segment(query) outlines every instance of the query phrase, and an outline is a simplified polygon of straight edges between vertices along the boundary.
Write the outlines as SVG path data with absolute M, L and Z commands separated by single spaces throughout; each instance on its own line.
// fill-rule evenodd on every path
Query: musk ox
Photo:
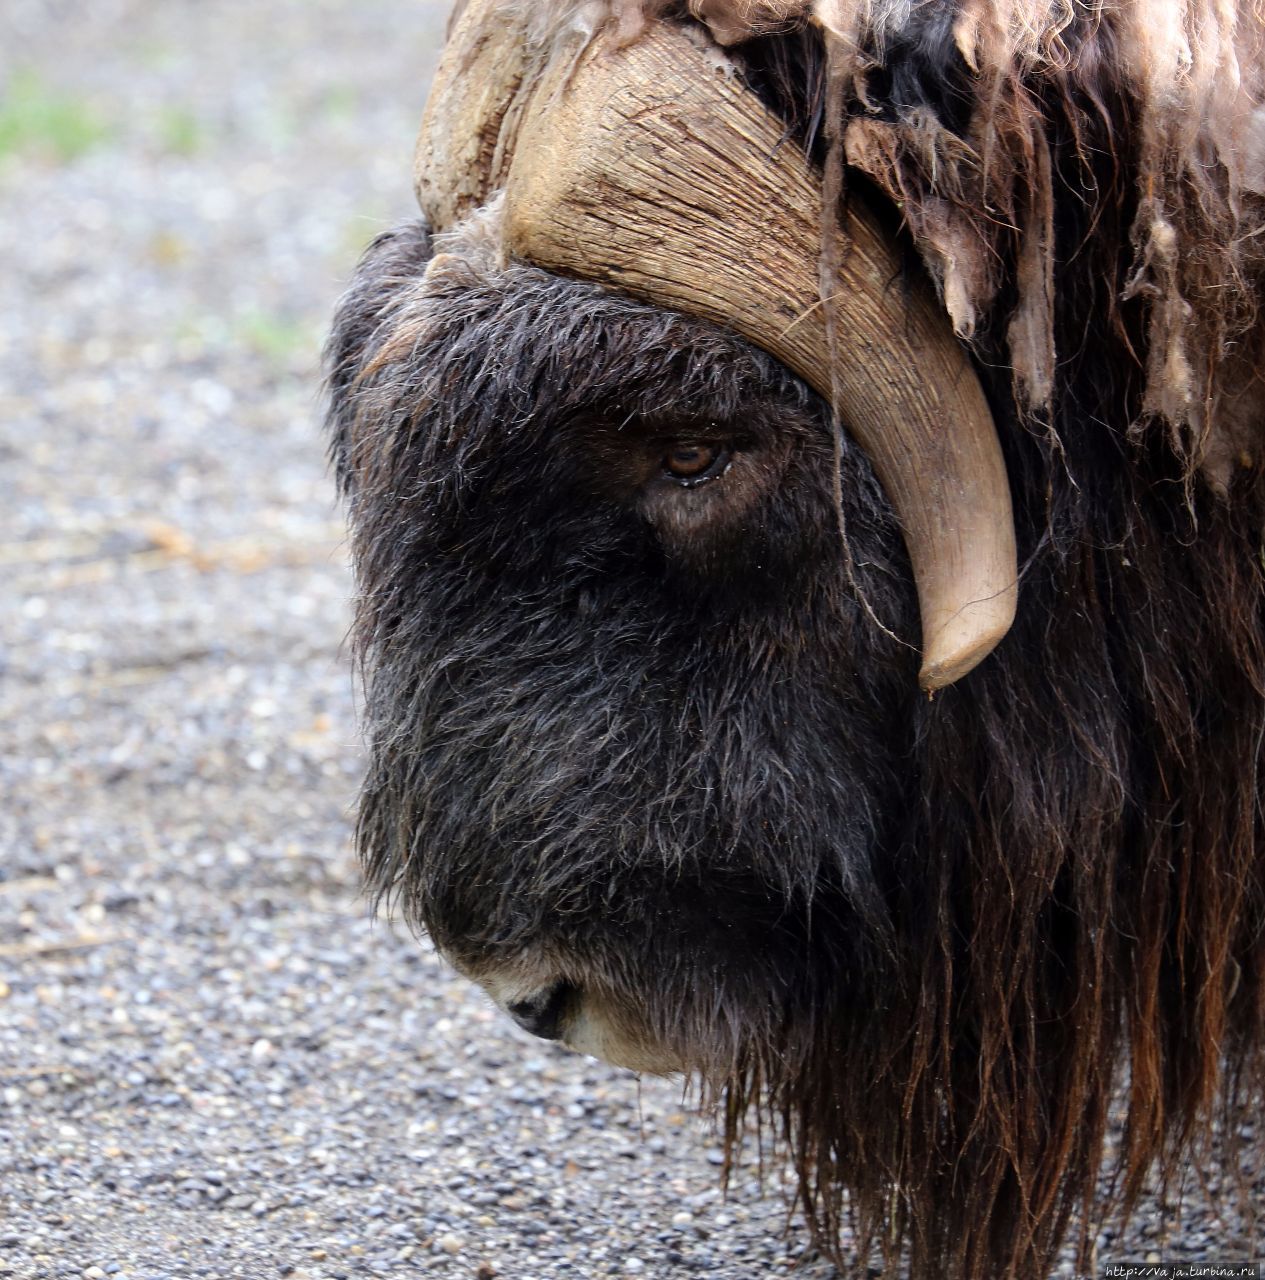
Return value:
M 1149 1176 L 1171 1185 L 1214 1144 L 1232 1165 L 1261 1140 L 1218 1117 L 1261 1096 L 1265 1019 L 1265 846 L 1260 789 L 1265 718 L 1263 503 L 1265 208 L 1265 27 L 1257 0 L 692 0 L 469 0 L 458 8 L 419 141 L 421 220 L 377 239 L 340 308 L 329 350 L 332 450 L 350 522 L 370 759 L 357 830 L 368 879 L 525 1028 L 641 1070 L 696 1072 L 734 1139 L 757 1116 L 787 1143 L 806 1213 L 828 1247 L 846 1219 L 889 1271 L 956 1280 L 1044 1275 L 1079 1209 L 1082 1252 L 1101 1214 L 1129 1211 Z M 1112 1105 L 1121 1107 L 1123 1137 L 1103 1170 Z

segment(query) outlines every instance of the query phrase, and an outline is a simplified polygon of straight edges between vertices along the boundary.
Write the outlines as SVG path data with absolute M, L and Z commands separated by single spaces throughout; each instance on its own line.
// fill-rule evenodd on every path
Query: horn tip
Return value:
M 960 609 L 925 642 L 925 651 L 918 678 L 920 687 L 925 691 L 932 692 L 944 688 L 965 676 L 989 655 L 1009 631 L 1015 616 L 1017 597 L 1016 589 L 1012 586 L 991 599 L 974 601 Z

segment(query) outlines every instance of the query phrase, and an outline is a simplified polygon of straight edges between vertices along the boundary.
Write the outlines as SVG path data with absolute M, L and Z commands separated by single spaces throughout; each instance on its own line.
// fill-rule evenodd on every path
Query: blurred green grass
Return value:
M 87 99 L 55 90 L 47 85 L 34 70 L 17 71 L 0 94 L 0 158 L 19 153 L 32 153 L 58 163 L 68 163 L 109 140 L 113 133 L 113 126 Z
M 293 316 L 268 312 L 257 308 L 251 308 L 238 315 L 235 326 L 237 338 L 276 366 L 284 366 L 299 361 L 315 364 L 318 360 L 323 334 L 320 326 Z
M 160 153 L 189 159 L 205 149 L 211 140 L 209 123 L 187 104 L 179 102 L 161 104 L 132 116 L 125 113 L 120 118 L 129 126 L 123 131 L 113 113 L 92 99 L 53 87 L 34 68 L 17 71 L 5 85 L 0 85 L 0 161 L 11 156 L 32 157 L 52 164 L 69 164 L 100 147 L 117 143 L 147 146 Z
M 187 158 L 196 154 L 203 146 L 206 140 L 204 124 L 191 109 L 179 105 L 167 106 L 159 112 L 156 121 L 158 141 L 165 152 Z

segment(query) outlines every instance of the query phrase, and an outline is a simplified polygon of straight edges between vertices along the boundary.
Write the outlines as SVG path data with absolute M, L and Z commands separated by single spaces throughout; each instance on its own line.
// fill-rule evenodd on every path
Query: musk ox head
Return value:
M 1152 1167 L 1171 1176 L 1222 1101 L 1259 1093 L 1265 923 L 1259 792 L 1265 692 L 1257 359 L 1261 247 L 1212 224 L 1261 227 L 1260 200 L 1229 172 L 1169 211 L 1190 262 L 1162 278 L 1136 167 L 1154 141 L 1124 49 L 1141 15 L 1091 15 L 992 49 L 980 6 L 876 7 L 843 52 L 831 27 L 747 38 L 807 6 L 702 5 L 739 60 L 730 62 L 673 6 L 573 6 L 468 0 L 454 29 L 423 131 L 419 189 L 428 218 L 377 239 L 340 309 L 330 347 L 332 447 L 351 525 L 370 760 L 357 832 L 369 880 L 528 1030 L 640 1070 L 698 1072 L 736 1137 L 748 1108 L 776 1120 L 798 1167 L 803 1205 L 828 1248 L 846 1212 L 887 1266 L 943 1277 L 1035 1276 L 1047 1270 L 1076 1206 L 1128 1207 Z M 1121 1087 L 1127 1127 L 1115 1181 L 1097 1188 L 1112 1098 Z M 1181 361 L 1153 357 L 1178 302 L 1189 310 Z M 881 192 L 899 196 L 912 241 L 884 208 Z M 1194 283 L 1227 280 L 1216 309 Z M 990 118 L 994 169 L 980 168 Z
M 385 338 L 372 411 L 365 399 L 343 436 L 353 520 L 374 524 L 372 563 L 360 562 L 375 639 L 368 714 L 375 727 L 375 769 L 361 803 L 361 835 L 377 884 L 395 889 L 447 956 L 529 1029 L 637 1069 L 729 1068 L 752 1048 L 753 1015 L 773 1040 L 788 1018 L 814 1017 L 827 985 L 856 1001 L 890 924 L 873 860 L 899 807 L 918 718 L 917 652 L 867 621 L 866 606 L 910 634 L 918 616 L 898 530 L 862 455 L 848 446 L 840 462 L 851 566 L 842 557 L 830 416 L 820 399 L 770 357 L 718 328 L 522 264 L 497 264 L 494 212 L 446 236 L 438 254 L 420 223 L 378 240 L 342 313 L 338 340 L 361 352 Z M 394 437 L 370 439 L 366 412 Z

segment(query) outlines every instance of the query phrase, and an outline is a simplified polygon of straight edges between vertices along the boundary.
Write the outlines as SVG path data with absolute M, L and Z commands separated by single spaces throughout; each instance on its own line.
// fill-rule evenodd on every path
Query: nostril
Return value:
M 555 1040 L 560 1038 L 563 1020 L 579 990 L 574 985 L 565 981 L 560 981 L 531 997 L 508 1004 L 506 1008 L 511 1017 L 524 1029 L 540 1038 Z

